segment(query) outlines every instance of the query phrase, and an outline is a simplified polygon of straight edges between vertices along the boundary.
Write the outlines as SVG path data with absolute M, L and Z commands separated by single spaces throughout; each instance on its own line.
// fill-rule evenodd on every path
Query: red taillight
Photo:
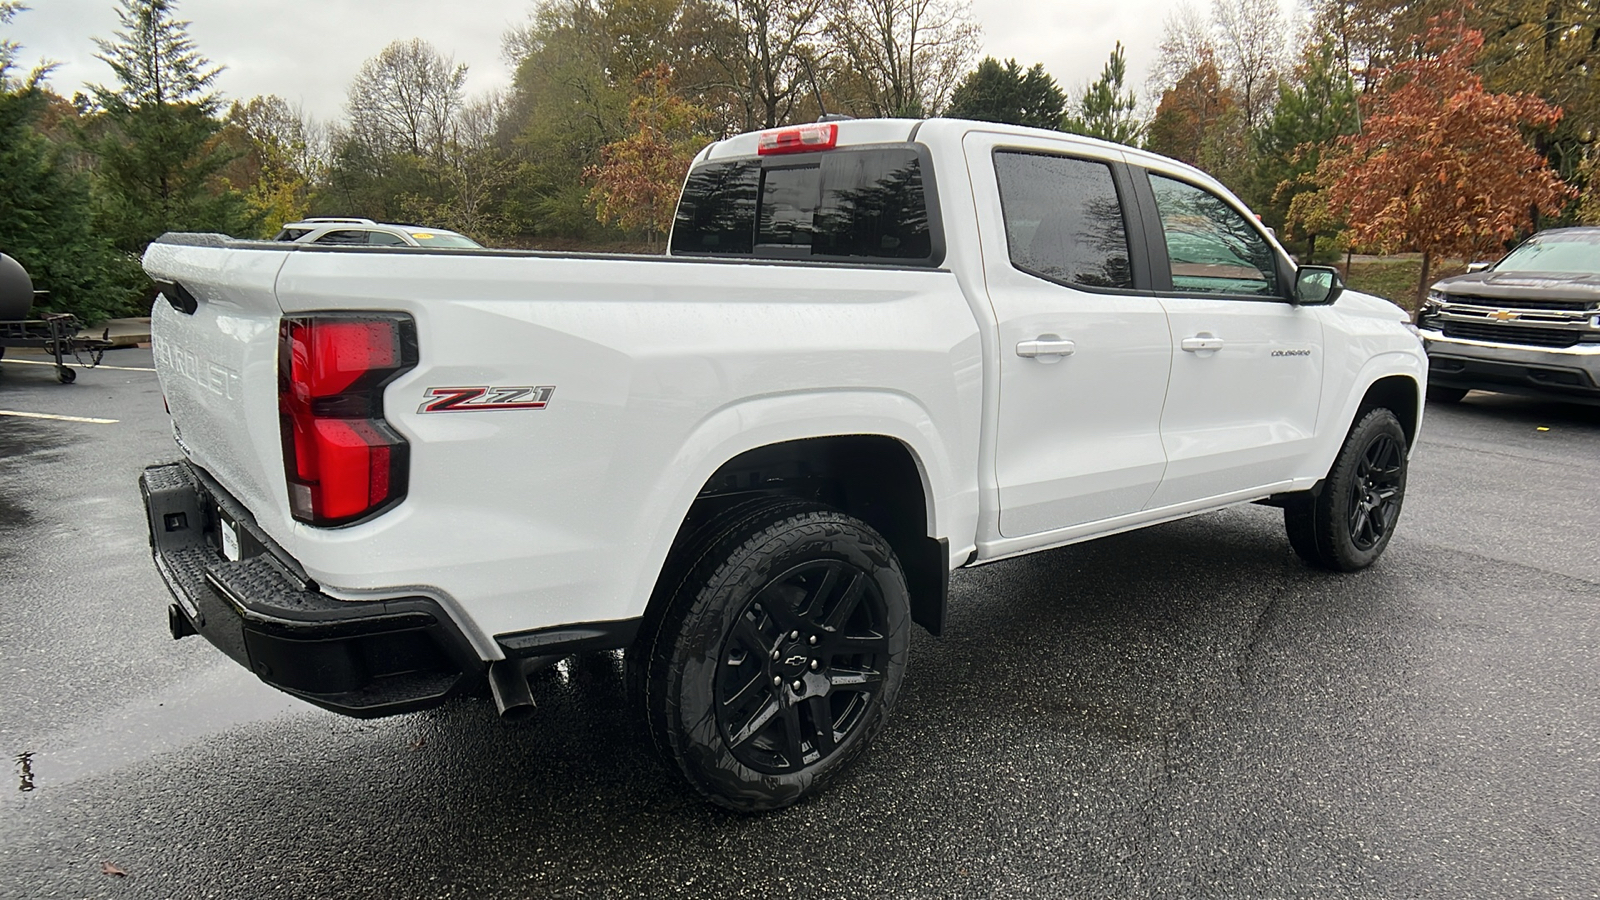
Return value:
M 757 155 L 773 155 L 828 150 L 836 148 L 839 128 L 836 124 L 822 124 L 811 124 L 762 132 L 758 136 Z
M 402 314 L 326 314 L 283 319 L 280 328 L 279 373 L 280 424 L 291 512 L 296 520 L 323 527 L 347 524 L 392 506 L 406 495 L 409 445 L 383 419 L 382 392 L 387 383 L 416 364 L 415 326 L 410 317 Z

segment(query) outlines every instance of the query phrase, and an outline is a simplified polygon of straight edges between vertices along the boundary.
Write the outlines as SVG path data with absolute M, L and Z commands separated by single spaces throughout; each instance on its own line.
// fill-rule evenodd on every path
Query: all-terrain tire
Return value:
M 651 676 L 651 662 L 662 634 L 662 626 L 675 598 L 684 588 L 685 581 L 702 565 L 706 556 L 731 535 L 748 529 L 753 518 L 770 518 L 782 512 L 791 514 L 826 509 L 817 503 L 773 495 L 759 495 L 712 502 L 716 505 L 694 511 L 675 541 L 661 572 L 639 629 L 625 656 L 625 687 L 631 706 L 640 711 L 644 729 L 656 752 L 665 759 L 668 752 L 665 735 L 645 712 L 646 688 Z
M 743 813 L 784 807 L 822 789 L 861 754 L 889 717 L 905 670 L 910 623 L 908 595 L 901 567 L 884 538 L 857 518 L 814 504 L 777 501 L 741 510 L 738 523 L 713 538 L 686 573 L 663 613 L 648 660 L 648 677 L 642 686 L 645 716 L 665 762 L 711 802 Z
M 1286 530 L 1292 548 L 1307 564 L 1335 571 L 1349 572 L 1368 567 L 1382 554 L 1392 536 L 1403 505 L 1407 468 L 1407 447 L 1404 431 L 1392 412 L 1381 408 L 1368 411 L 1352 426 L 1319 493 L 1294 496 L 1284 504 Z

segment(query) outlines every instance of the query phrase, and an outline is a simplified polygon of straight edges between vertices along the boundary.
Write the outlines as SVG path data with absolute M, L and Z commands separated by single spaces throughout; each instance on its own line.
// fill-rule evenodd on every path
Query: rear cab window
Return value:
M 898 265 L 937 266 L 943 261 L 943 241 L 937 223 L 927 151 L 917 144 L 890 144 L 845 147 L 813 153 L 710 161 L 690 172 L 679 204 L 670 243 L 672 255 L 824 260 Z

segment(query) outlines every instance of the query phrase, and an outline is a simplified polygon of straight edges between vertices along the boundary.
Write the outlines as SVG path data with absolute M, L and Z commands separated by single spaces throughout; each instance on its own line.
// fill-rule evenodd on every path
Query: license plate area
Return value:
M 210 530 L 210 544 L 224 559 L 235 562 L 261 554 L 265 550 L 264 546 L 251 535 L 249 530 L 239 524 L 221 507 L 214 502 L 209 506 Z

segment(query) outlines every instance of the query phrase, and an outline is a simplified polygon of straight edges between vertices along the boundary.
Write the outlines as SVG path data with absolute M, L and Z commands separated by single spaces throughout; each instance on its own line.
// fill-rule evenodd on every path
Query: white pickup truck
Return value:
M 529 672 L 576 653 L 625 649 L 631 689 L 666 764 L 712 801 L 740 810 L 775 809 L 820 788 L 863 751 L 889 714 L 905 671 L 911 623 L 941 633 L 950 571 L 1252 501 L 1283 507 L 1291 546 L 1311 565 L 1349 571 L 1371 564 L 1393 535 L 1420 422 L 1427 358 L 1402 309 L 1343 288 L 1334 269 L 1295 265 L 1242 204 L 1205 173 L 1153 154 L 1071 135 L 985 123 L 937 119 L 827 122 L 739 136 L 707 146 L 690 169 L 665 257 L 301 245 L 167 234 L 143 260 L 162 292 L 154 310 L 154 352 L 181 459 L 142 476 L 156 564 L 173 592 L 172 634 L 201 634 L 268 683 L 338 713 L 372 717 L 426 708 L 486 683 L 503 715 L 530 710 Z

